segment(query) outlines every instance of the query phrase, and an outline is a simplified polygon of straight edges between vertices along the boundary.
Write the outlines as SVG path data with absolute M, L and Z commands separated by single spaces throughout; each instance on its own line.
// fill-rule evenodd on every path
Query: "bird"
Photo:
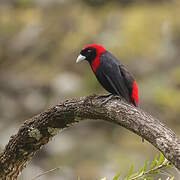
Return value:
M 126 100 L 129 104 L 133 104 L 135 107 L 139 107 L 139 102 L 138 87 L 137 83 L 133 75 L 127 68 L 125 65 L 121 64 L 119 60 L 101 45 L 97 44 L 88 44 L 81 50 L 76 60 L 76 63 L 78 63 L 85 60 L 88 61 L 92 69 L 92 70 L 100 84 L 102 85 L 102 87 L 112 95 L 116 95 L 121 97 Z

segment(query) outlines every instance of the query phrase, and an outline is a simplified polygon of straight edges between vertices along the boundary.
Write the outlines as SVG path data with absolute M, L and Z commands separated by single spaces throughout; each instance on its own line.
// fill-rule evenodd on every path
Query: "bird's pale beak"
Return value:
M 78 63 L 86 59 L 86 57 L 80 54 L 77 58 L 76 63 Z

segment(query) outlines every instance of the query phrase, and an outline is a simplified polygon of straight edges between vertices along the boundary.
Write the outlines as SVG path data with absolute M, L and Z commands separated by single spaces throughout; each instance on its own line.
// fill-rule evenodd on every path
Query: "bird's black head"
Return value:
M 79 56 L 78 57 L 76 61 L 77 63 L 81 61 L 86 60 L 91 64 L 92 64 L 93 60 L 103 52 L 105 52 L 105 48 L 103 46 L 95 44 L 90 44 L 86 46 L 84 46 L 86 47 L 82 49 Z
M 84 56 L 85 57 L 85 61 L 86 59 L 91 65 L 92 61 L 95 59 L 97 52 L 96 54 L 96 49 L 92 47 L 88 47 L 86 48 L 81 50 L 80 55 Z

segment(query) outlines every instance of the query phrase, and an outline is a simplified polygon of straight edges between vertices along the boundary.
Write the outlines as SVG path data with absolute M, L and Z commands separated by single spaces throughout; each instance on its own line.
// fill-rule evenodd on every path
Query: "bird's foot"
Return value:
M 96 98 L 107 98 L 111 96 L 112 96 L 111 92 L 110 94 L 102 95 L 101 95 Z
M 110 94 L 106 95 L 102 95 L 97 98 L 105 98 L 103 101 L 102 99 L 101 106 L 105 104 L 112 98 L 113 94 Z

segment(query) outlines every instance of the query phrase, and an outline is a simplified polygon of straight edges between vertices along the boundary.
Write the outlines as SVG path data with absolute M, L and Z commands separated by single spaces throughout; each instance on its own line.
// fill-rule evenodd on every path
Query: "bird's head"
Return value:
M 101 57 L 99 56 L 106 51 L 104 47 L 100 45 L 96 44 L 88 44 L 90 45 L 86 45 L 81 51 L 78 57 L 77 58 L 76 63 L 81 62 L 79 61 L 87 60 L 91 65 L 92 63 L 97 57 Z

